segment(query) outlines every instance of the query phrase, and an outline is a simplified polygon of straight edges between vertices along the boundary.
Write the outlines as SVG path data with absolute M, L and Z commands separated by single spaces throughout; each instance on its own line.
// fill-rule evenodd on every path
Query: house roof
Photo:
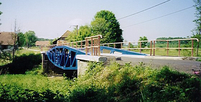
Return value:
M 66 38 L 68 35 L 69 37 L 70 32 L 68 29 L 61 37 Z
M 36 40 L 35 45 L 40 46 L 46 46 L 50 45 L 50 41 L 37 41 Z
M 15 33 L 13 32 L 0 32 L 0 45 L 14 45 L 14 38 L 16 37 L 17 38 L 17 36 L 15 36 Z
M 58 40 L 63 39 L 64 39 L 70 35 L 70 31 L 68 29 L 63 35 L 54 41 L 53 40 L 53 44 L 56 44 Z

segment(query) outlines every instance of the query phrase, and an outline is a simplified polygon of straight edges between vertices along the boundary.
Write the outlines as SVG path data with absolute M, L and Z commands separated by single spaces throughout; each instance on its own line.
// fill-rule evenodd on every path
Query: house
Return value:
M 57 41 L 61 40 L 65 40 L 65 38 L 67 38 L 69 36 L 70 32 L 68 29 L 63 35 L 54 41 L 53 40 L 53 44 L 57 44 Z
M 49 46 L 50 45 L 50 41 L 36 41 L 35 44 L 37 46 Z
M 0 32 L 0 49 L 9 49 L 13 47 L 15 41 L 16 42 L 17 41 L 17 34 L 16 34 L 13 32 Z M 16 39 L 14 39 L 15 37 Z

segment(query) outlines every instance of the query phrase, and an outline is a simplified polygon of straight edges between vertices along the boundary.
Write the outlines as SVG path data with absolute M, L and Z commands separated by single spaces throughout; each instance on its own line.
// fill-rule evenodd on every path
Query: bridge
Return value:
M 187 39 L 167 40 L 163 41 L 168 43 L 167 44 L 166 48 L 163 48 L 167 51 L 167 55 L 165 57 L 163 56 L 155 56 L 155 52 L 157 49 L 155 45 L 157 41 L 150 41 L 149 43 L 149 47 L 145 48 L 141 47 L 143 42 L 149 42 L 147 41 L 139 41 L 136 43 L 140 46 L 136 47 L 131 47 L 129 46 L 134 45 L 133 42 L 123 42 L 109 43 L 100 44 L 101 35 L 97 35 L 97 36 L 86 37 L 85 40 L 81 41 L 74 42 L 58 41 L 57 45 L 46 52 L 49 61 L 55 66 L 63 70 L 78 70 L 78 61 L 76 60 L 86 60 L 97 59 L 101 58 L 106 57 L 120 58 L 121 61 L 116 61 L 120 63 L 132 62 L 133 64 L 137 64 L 140 62 L 144 62 L 149 64 L 153 66 L 154 67 L 159 67 L 159 65 L 168 65 L 176 68 L 177 69 L 181 70 L 181 66 L 186 67 L 184 66 L 189 67 L 182 71 L 185 71 L 189 73 L 190 73 L 192 68 L 195 69 L 201 69 L 201 63 L 199 62 L 187 61 L 185 63 L 180 60 L 184 60 L 185 57 L 180 57 L 180 52 L 182 49 L 191 50 L 191 56 L 193 59 L 193 53 L 195 49 L 193 45 L 193 41 L 199 41 L 196 39 Z M 180 45 L 182 40 L 190 40 L 192 46 L 189 48 L 181 48 Z M 178 51 L 178 57 L 167 57 L 170 49 L 177 49 Z M 178 48 L 170 48 L 170 45 L 169 45 L 171 41 L 178 41 Z M 142 50 L 150 50 L 150 53 L 148 54 L 141 53 Z M 135 52 L 130 50 L 137 50 L 140 52 Z M 124 45 L 127 43 L 127 49 Z M 174 63 L 176 59 L 178 63 Z M 117 45 L 120 48 L 116 48 Z M 82 56 L 82 58 L 81 58 L 77 56 Z

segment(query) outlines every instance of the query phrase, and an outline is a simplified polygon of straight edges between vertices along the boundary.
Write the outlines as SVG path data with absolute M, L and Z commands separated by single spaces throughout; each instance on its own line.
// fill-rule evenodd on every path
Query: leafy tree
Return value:
M 92 33 L 96 35 L 100 34 L 104 37 L 101 40 L 102 43 L 118 42 L 122 42 L 123 40 L 122 33 L 122 29 L 120 29 L 120 25 L 115 16 L 112 12 L 106 10 L 102 10 L 102 11 L 96 13 L 96 14 L 93 21 L 91 23 L 92 29 Z
M 140 37 L 139 41 L 146 41 L 148 40 L 146 36 L 142 36 L 144 37 Z M 144 48 L 147 46 L 147 42 L 141 42 L 141 47 Z M 140 46 L 140 42 L 138 44 L 138 46 Z
M 1 10 L 0 12 L 0 16 L 2 14 Z M 2 4 L 0 1 L 0 6 Z M 1 26 L 1 22 L 0 24 Z M 0 20 L 1 20 L 1 19 L 0 18 Z
M 198 38 L 200 42 L 201 38 L 201 0 L 194 0 L 196 10 L 195 15 L 196 19 L 192 22 L 195 22 L 196 26 L 196 27 L 193 31 L 193 36 L 191 37 L 196 38 Z M 200 44 L 196 45 L 199 47 Z
M 200 44 L 201 40 L 200 42 L 201 38 L 201 0 L 194 0 L 196 10 L 195 15 L 196 19 L 192 22 L 195 22 L 196 28 L 193 29 L 193 34 L 192 38 L 197 38 L 199 41 L 199 43 L 195 42 L 197 43 L 193 43 L 197 46 L 197 57 L 198 55 L 199 50 L 198 52 L 201 42 Z
M 77 29 L 74 29 L 66 39 L 66 40 L 70 42 L 73 41 L 80 41 L 85 39 L 85 37 L 87 37 L 92 36 L 91 31 L 91 27 L 87 25 L 83 26 L 80 26 L 79 30 L 78 31 L 78 35 L 77 33 Z
M 86 36 L 87 37 L 95 35 L 99 35 L 99 34 L 103 36 L 102 40 L 101 38 L 101 43 L 119 42 L 122 42 L 123 40 L 122 33 L 122 29 L 120 29 L 120 25 L 115 16 L 112 12 L 104 10 L 101 11 L 96 13 L 95 17 L 94 15 L 94 19 L 91 23 L 91 25 L 80 26 L 78 33 L 77 35 L 77 29 L 74 29 L 66 39 L 68 41 L 77 41 L 84 40 Z M 118 47 L 120 47 L 120 45 L 115 46 Z
M 78 40 L 84 40 L 86 36 L 87 37 L 92 36 L 91 29 L 91 27 L 87 25 L 83 26 L 80 26 L 78 33 Z
M 35 32 L 33 31 L 29 31 L 25 33 L 25 37 L 27 46 L 28 47 L 35 45 L 36 40 L 37 42 L 37 37 L 35 36 Z
M 26 42 L 25 35 L 21 32 L 19 33 L 18 33 L 17 37 L 18 35 L 18 46 L 22 47 L 23 46 L 24 46 Z
M 52 41 L 53 39 L 40 38 L 38 38 L 37 41 Z
M 0 16 L 2 14 L 1 10 L 0 12 Z M 0 6 L 2 4 L 0 1 Z

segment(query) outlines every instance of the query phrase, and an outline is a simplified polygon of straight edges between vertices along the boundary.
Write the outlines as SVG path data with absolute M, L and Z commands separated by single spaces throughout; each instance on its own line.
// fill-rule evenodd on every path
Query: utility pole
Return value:
M 16 40 L 17 35 L 16 26 L 16 18 L 15 20 L 14 33 L 14 39 L 13 52 L 13 62 L 14 60 L 15 52 Z
M 77 36 L 78 34 L 78 25 L 71 25 L 74 26 L 76 27 L 77 34 L 76 32 Z M 71 29 L 71 26 L 70 27 Z
M 76 25 L 77 33 L 78 36 L 78 25 Z

